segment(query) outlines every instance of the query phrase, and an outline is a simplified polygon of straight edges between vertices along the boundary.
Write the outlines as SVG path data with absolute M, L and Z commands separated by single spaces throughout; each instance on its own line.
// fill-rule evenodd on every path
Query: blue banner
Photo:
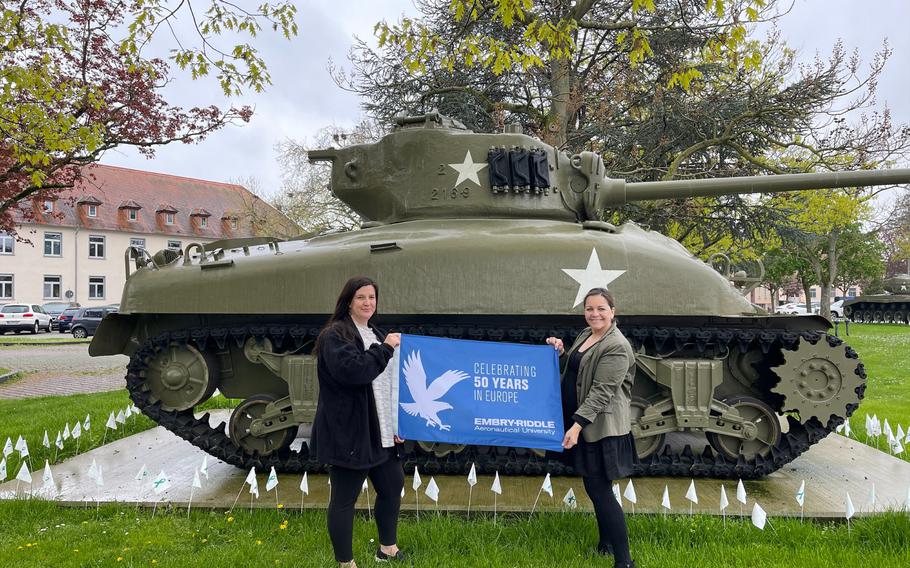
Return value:
M 562 450 L 563 427 L 557 351 L 548 345 L 527 345 L 402 335 L 398 361 L 399 399 L 398 429 L 400 437 L 407 440 Z

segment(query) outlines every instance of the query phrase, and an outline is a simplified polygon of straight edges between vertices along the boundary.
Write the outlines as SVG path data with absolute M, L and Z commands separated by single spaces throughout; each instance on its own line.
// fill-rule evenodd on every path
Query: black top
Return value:
M 384 462 L 391 455 L 382 448 L 379 423 L 372 386 L 372 381 L 384 370 L 394 353 L 393 348 L 385 343 L 374 344 L 365 350 L 359 334 L 354 334 L 353 341 L 346 341 L 333 329 L 327 329 L 320 338 L 317 359 L 317 369 L 319 385 L 319 396 L 310 441 L 310 450 L 319 462 L 355 469 L 367 469 Z M 371 327 L 379 340 L 383 341 L 385 335 L 376 328 Z

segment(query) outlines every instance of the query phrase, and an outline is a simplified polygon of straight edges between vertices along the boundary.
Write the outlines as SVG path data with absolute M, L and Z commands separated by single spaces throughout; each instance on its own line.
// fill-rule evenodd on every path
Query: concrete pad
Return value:
M 906 508 L 910 483 L 910 464 L 856 441 L 832 434 L 792 463 L 764 479 L 744 482 L 748 500 L 742 511 L 748 516 L 755 500 L 772 516 L 800 516 L 800 509 L 794 496 L 802 480 L 806 481 L 805 516 L 810 517 L 844 517 L 845 496 L 848 491 L 859 515 Z M 82 506 L 97 501 L 146 506 L 167 505 L 183 508 L 189 503 L 194 472 L 206 454 L 160 427 L 97 448 L 52 467 L 61 503 Z M 439 511 L 467 511 L 470 499 L 470 511 L 529 512 L 538 496 L 543 478 L 500 476 L 503 494 L 495 498 L 490 489 L 493 477 L 481 476 L 471 492 L 465 476 L 435 476 L 440 492 Z M 223 509 L 251 507 L 251 498 L 243 481 L 248 473 L 208 456 L 209 479 L 202 478 L 202 488 L 193 491 L 192 507 Z M 265 490 L 266 474 L 257 475 L 261 498 L 252 502 L 254 508 L 275 508 L 278 502 L 286 508 L 325 508 L 329 497 L 328 475 L 308 475 L 309 495 L 303 496 L 300 490 L 301 475 L 279 474 L 278 496 Z M 660 505 L 665 484 L 669 489 L 673 513 L 689 513 L 689 503 L 685 498 L 690 478 L 634 478 L 637 501 L 634 512 L 663 513 Z M 720 486 L 724 485 L 730 503 L 728 515 L 739 515 L 741 506 L 735 499 L 736 480 L 700 479 L 695 480 L 699 503 L 693 507 L 693 512 L 719 515 Z M 553 477 L 554 498 L 541 493 L 536 510 L 563 510 L 562 498 L 571 486 L 582 510 L 592 510 L 580 477 Z M 419 497 L 411 488 L 412 476 L 406 476 L 403 510 L 435 511 L 438 507 L 423 493 L 431 477 L 423 473 Z M 171 487 L 159 495 L 153 493 L 151 481 L 162 469 L 171 480 Z M 93 458 L 101 468 L 105 485 L 100 488 L 87 475 Z M 0 497 L 15 498 L 16 481 L 0 484 Z M 32 473 L 35 493 L 41 497 L 42 469 Z M 141 483 L 134 479 L 144 464 L 151 476 Z M 875 506 L 868 504 L 873 482 L 876 495 Z M 213 415 L 212 422 L 216 424 L 227 417 L 220 412 Z M 357 507 L 367 509 L 366 494 L 362 494 Z M 20 483 L 19 498 L 30 490 Z M 624 500 L 625 511 L 632 512 L 632 504 Z M 624 491 L 628 480 L 620 480 Z M 376 497 L 370 490 L 370 501 Z

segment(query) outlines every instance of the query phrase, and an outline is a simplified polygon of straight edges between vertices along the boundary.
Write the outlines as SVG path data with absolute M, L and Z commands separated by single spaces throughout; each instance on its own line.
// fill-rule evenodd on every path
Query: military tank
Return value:
M 843 303 L 844 315 L 854 322 L 879 323 L 895 323 L 910 324 L 910 274 L 906 275 L 900 275 L 885 279 L 882 284 L 886 294 L 862 296 L 847 300 Z
M 510 126 L 500 133 L 475 133 L 437 113 L 398 119 L 396 129 L 376 143 L 310 152 L 309 159 L 332 162 L 332 191 L 366 220 L 361 230 L 289 240 L 254 238 L 188 245 L 182 252 L 162 251 L 153 256 L 135 247 L 126 250 L 127 279 L 118 313 L 105 317 L 90 346 L 91 355 L 128 354 L 126 385 L 134 404 L 155 422 L 219 459 L 241 468 L 275 468 L 281 472 L 322 471 L 305 443 L 319 394 L 313 346 L 344 282 L 354 274 L 367 274 L 381 282 L 380 324 L 387 329 L 422 335 L 541 344 L 551 334 L 570 341 L 583 325 L 581 299 L 592 286 L 608 286 L 617 297 L 620 328 L 637 351 L 633 430 L 640 460 L 636 474 L 754 478 L 774 472 L 826 436 L 858 407 L 865 390 L 865 372 L 854 350 L 826 332 L 830 323 L 820 316 L 774 316 L 756 307 L 726 278 L 671 239 L 630 222 L 619 226 L 597 220 L 598 212 L 631 201 L 909 182 L 910 169 L 637 183 L 608 178 L 601 158 L 592 152 L 567 155 Z M 538 450 L 445 444 L 406 442 L 406 470 L 418 466 L 427 473 L 465 473 L 473 462 L 481 472 L 510 474 L 573 473 Z M 239 402 L 226 424 L 194 410 L 216 390 Z

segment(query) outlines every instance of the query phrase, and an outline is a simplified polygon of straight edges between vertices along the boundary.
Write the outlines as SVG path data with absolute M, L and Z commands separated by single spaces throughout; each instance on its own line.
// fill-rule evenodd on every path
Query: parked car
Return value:
M 81 308 L 72 319 L 70 323 L 70 328 L 74 338 L 85 338 L 95 333 L 101 321 L 108 313 L 117 312 L 119 308 L 112 306 L 102 306 L 100 307 Z
M 47 313 L 51 318 L 51 329 L 57 329 L 57 318 L 68 308 L 76 307 L 76 308 L 80 307 L 80 303 L 62 302 L 49 302 L 41 305 L 45 313 Z
M 51 319 L 49 315 L 44 312 L 40 305 L 34 304 L 20 304 L 14 303 L 4 305 L 0 310 L 0 334 L 4 334 L 8 331 L 29 331 L 34 334 L 36 334 L 43 329 L 50 332 L 51 324 Z
M 808 313 L 806 308 L 804 304 L 792 303 L 788 303 L 781 306 L 779 306 L 777 312 L 785 314 L 804 314 Z
M 67 332 L 70 328 L 71 322 L 74 316 L 80 311 L 81 307 L 71 307 L 66 309 L 57 317 L 56 322 L 57 328 L 60 333 Z
M 831 317 L 834 318 L 839 318 L 839 319 L 844 317 L 843 306 L 844 299 L 841 299 L 832 303 L 830 306 Z

